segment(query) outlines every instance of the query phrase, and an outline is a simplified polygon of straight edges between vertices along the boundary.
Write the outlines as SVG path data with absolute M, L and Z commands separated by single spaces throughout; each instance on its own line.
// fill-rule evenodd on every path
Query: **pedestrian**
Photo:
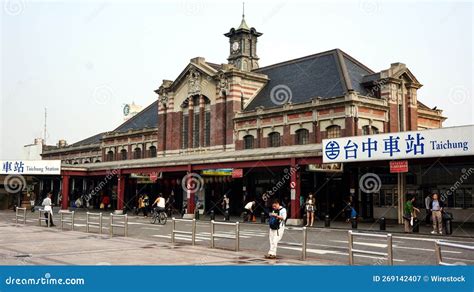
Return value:
M 307 222 L 305 226 L 311 226 L 312 228 L 314 221 L 314 214 L 316 210 L 316 204 L 315 199 L 313 195 L 314 194 L 310 192 L 306 201 L 305 206 L 307 217 L 306 215 L 307 221 Z
M 147 194 L 144 194 L 143 199 L 144 207 L 143 209 L 144 213 L 144 217 L 148 217 L 148 211 L 150 203 L 150 200 Z
M 143 211 L 144 207 L 143 195 L 139 195 L 138 201 L 137 204 L 137 208 L 136 215 L 140 215 L 138 214 Z
M 33 191 L 29 193 L 30 204 L 31 208 L 31 212 L 34 212 L 35 211 L 35 207 L 36 195 L 34 192 L 35 191 Z
M 433 230 L 430 234 L 442 234 L 443 230 L 442 221 L 442 214 L 444 206 L 443 202 L 438 199 L 439 195 L 435 192 L 432 197 L 432 201 L 430 203 L 430 210 L 432 214 L 433 226 Z
M 428 226 L 430 226 L 430 222 L 431 214 L 430 205 L 432 200 L 430 195 L 428 194 L 425 198 L 424 202 L 425 204 L 425 212 L 426 210 L 425 219 L 425 224 Z
M 224 213 L 227 212 L 229 212 L 230 206 L 230 199 L 226 194 L 223 196 L 222 207 L 224 209 Z
M 408 197 L 407 195 L 407 199 L 404 206 L 404 214 L 403 219 L 404 217 L 404 233 L 408 233 L 412 232 L 412 230 L 414 219 L 417 215 L 415 214 L 420 211 L 418 208 L 414 207 L 415 197 Z
M 351 217 L 352 213 L 351 215 L 353 209 L 352 204 L 352 196 L 348 196 L 344 202 L 344 208 L 343 210 L 346 221 L 346 222 L 350 222 Z
M 48 213 L 50 219 L 49 226 L 55 226 L 55 224 L 53 222 L 52 202 L 51 197 L 52 197 L 52 193 L 50 192 L 48 192 L 46 198 L 43 200 L 42 205 L 44 207 L 45 215 L 44 213 L 46 225 L 47 223 L 48 225 Z
M 103 208 L 106 212 L 110 206 L 110 197 L 106 194 L 105 194 L 102 199 L 102 202 Z
M 268 214 L 270 218 L 269 221 L 269 238 L 270 248 L 267 255 L 265 255 L 265 258 L 270 259 L 276 259 L 276 256 L 278 243 L 282 238 L 284 233 L 285 225 L 285 221 L 287 217 L 287 212 L 285 208 L 280 205 L 280 201 L 278 199 L 274 199 L 272 206 L 272 212 Z
M 255 201 L 251 201 L 247 203 L 244 208 L 247 213 L 247 221 L 252 221 L 254 217 L 254 209 L 256 204 Z

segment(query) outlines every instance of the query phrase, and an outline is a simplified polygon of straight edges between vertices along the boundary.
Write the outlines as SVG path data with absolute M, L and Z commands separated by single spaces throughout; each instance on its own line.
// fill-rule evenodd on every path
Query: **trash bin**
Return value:
M 379 219 L 379 223 L 380 231 L 385 231 L 386 229 L 386 221 L 385 217 L 382 217 Z
M 260 216 L 261 222 L 261 223 L 265 224 L 266 222 L 265 212 L 261 212 L 261 218 Z
M 210 220 L 215 220 L 215 214 L 214 210 L 211 210 L 210 213 Z
M 351 220 L 352 225 L 352 229 L 357 229 L 358 226 L 357 217 L 352 217 Z
M 446 235 L 451 235 L 452 233 L 452 223 L 453 217 L 452 213 L 447 212 L 443 212 L 443 216 L 444 228 Z
M 412 229 L 413 233 L 419 233 L 419 220 L 416 218 L 414 218 L 413 221 L 413 225 Z
M 230 221 L 230 215 L 228 211 L 226 210 L 224 214 L 225 218 L 225 221 Z

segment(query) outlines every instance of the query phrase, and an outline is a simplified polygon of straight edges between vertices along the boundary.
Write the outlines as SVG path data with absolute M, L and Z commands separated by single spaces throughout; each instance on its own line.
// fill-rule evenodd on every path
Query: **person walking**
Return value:
M 284 233 L 285 225 L 285 221 L 287 217 L 287 212 L 285 208 L 280 205 L 280 201 L 278 199 L 274 199 L 272 206 L 272 212 L 268 214 L 270 218 L 269 221 L 269 238 L 270 248 L 267 255 L 265 255 L 265 258 L 270 259 L 276 259 L 277 248 L 279 242 L 282 238 Z
M 145 193 L 143 197 L 144 209 L 143 207 L 144 212 L 144 216 L 147 217 L 148 217 L 148 212 L 150 201 L 149 196 L 146 194 Z
M 428 194 L 425 198 L 424 202 L 425 206 L 425 212 L 426 210 L 425 219 L 425 223 L 428 227 L 430 225 L 430 221 L 431 215 L 430 205 L 432 200 L 430 195 Z
M 315 199 L 313 195 L 313 193 L 309 193 L 305 205 L 307 217 L 306 215 L 307 221 L 307 222 L 305 226 L 311 226 L 312 228 L 314 221 L 314 216 L 316 209 L 316 204 Z
M 51 201 L 52 194 L 53 193 L 49 192 L 44 200 L 43 199 L 42 206 L 44 207 L 45 215 L 44 213 L 46 225 L 47 223 L 48 225 L 48 213 L 50 219 L 49 226 L 55 226 L 55 224 L 53 222 L 52 199 Z
M 30 204 L 31 208 L 31 212 L 34 212 L 35 210 L 36 194 L 34 192 L 30 192 L 32 193 L 29 193 Z
M 415 201 L 415 197 L 414 196 L 412 197 L 407 199 L 404 206 L 404 217 L 403 215 L 404 221 L 404 231 L 405 233 L 409 233 L 413 231 L 412 227 L 413 227 L 414 218 L 416 218 L 416 213 L 419 212 L 419 209 L 413 206 L 413 205 Z
M 430 210 L 432 214 L 433 226 L 433 230 L 430 234 L 442 234 L 443 232 L 442 217 L 442 213 L 444 206 L 443 202 L 438 199 L 439 195 L 436 193 L 432 195 L 432 200 L 430 203 Z

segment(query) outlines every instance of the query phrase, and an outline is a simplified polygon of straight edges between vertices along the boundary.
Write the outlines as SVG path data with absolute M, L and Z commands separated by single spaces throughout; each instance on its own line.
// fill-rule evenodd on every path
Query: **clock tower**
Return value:
M 255 28 L 249 28 L 245 20 L 244 14 L 243 13 L 241 24 L 237 29 L 231 28 L 229 32 L 223 35 L 229 38 L 230 46 L 230 54 L 228 58 L 228 62 L 233 65 L 237 68 L 243 71 L 250 71 L 258 68 L 258 61 L 259 59 L 256 53 L 257 43 L 257 38 L 263 33 L 257 32 Z

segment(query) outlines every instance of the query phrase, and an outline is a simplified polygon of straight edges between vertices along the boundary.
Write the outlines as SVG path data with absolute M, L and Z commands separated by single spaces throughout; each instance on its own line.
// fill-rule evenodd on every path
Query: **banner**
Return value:
M 474 155 L 474 125 L 427 130 L 406 132 L 386 133 L 374 135 L 353 136 L 349 137 L 329 139 L 323 139 L 323 163 L 348 162 L 370 161 L 379 160 L 393 160 L 438 157 L 461 156 Z
M 13 174 L 18 175 L 60 175 L 61 171 L 61 160 L 0 160 L 1 169 L 0 174 L 9 175 Z

